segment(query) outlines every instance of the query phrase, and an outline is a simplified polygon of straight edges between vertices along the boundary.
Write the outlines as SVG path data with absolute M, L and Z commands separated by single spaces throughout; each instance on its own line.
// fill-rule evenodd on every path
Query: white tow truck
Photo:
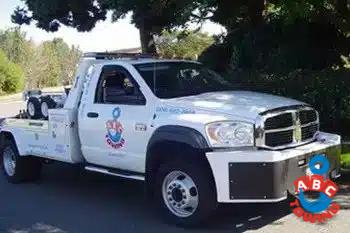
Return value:
M 165 60 L 149 58 L 142 56 L 123 57 L 117 54 L 97 53 L 89 53 L 84 55 L 78 68 L 75 82 L 62 108 L 49 110 L 49 120 L 39 120 L 8 118 L 3 121 L 0 127 L 1 159 L 5 177 L 11 184 L 39 179 L 44 160 L 54 160 L 75 164 L 80 164 L 87 170 L 137 180 L 145 180 L 146 193 L 154 200 L 163 216 L 179 225 L 192 225 L 204 220 L 213 213 L 219 203 L 270 203 L 279 202 L 286 199 L 289 193 L 295 194 L 293 181 L 307 172 L 309 159 L 316 154 L 323 154 L 328 157 L 331 167 L 329 174 L 330 178 L 338 178 L 340 169 L 340 136 L 319 131 L 319 120 L 317 111 L 307 104 L 291 99 L 266 94 L 243 91 L 233 91 L 234 87 L 213 71 L 208 70 L 201 63 L 178 60 Z

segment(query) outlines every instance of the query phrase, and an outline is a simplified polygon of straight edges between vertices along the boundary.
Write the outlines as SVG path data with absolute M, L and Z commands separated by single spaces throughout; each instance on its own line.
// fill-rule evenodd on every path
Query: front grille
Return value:
M 304 141 L 314 137 L 315 133 L 318 131 L 318 125 L 316 124 L 312 125 L 311 125 L 304 127 L 302 127 L 302 141 Z
M 285 130 L 287 131 L 282 131 L 270 133 L 266 133 L 265 136 L 265 144 L 270 147 L 274 147 L 286 144 L 292 143 L 293 141 L 293 130 Z
M 265 130 L 281 128 L 289 127 L 293 125 L 293 121 L 292 114 L 290 113 L 287 113 L 279 115 L 266 119 L 265 122 L 264 127 L 265 125 Z
M 282 149 L 286 147 L 297 146 L 313 140 L 314 136 L 318 130 L 319 125 L 318 120 L 318 115 L 316 111 L 308 107 L 298 107 L 294 109 L 289 109 L 284 111 L 278 112 L 267 113 L 267 115 L 263 115 L 260 122 L 258 122 L 256 130 L 256 143 L 258 147 L 262 147 L 274 149 Z
M 317 114 L 315 110 L 304 110 L 299 112 L 300 123 L 303 125 L 303 124 L 307 124 L 313 122 L 315 122 L 317 119 Z

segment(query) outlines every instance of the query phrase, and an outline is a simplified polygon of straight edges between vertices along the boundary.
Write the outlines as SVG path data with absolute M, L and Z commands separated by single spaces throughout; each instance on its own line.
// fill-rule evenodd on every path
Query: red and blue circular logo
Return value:
M 303 176 L 294 181 L 295 189 L 298 195 L 298 197 L 295 201 L 290 203 L 294 214 L 305 222 L 316 223 L 322 223 L 331 218 L 335 216 L 340 209 L 340 205 L 332 201 L 332 198 L 337 194 L 338 188 L 335 183 L 328 179 L 330 164 L 326 156 L 322 155 L 316 155 L 311 159 L 309 163 L 309 167 L 311 175 Z M 314 199 L 308 199 L 306 193 L 311 192 L 318 194 L 318 198 Z
M 113 119 L 106 122 L 106 126 L 107 132 L 106 136 L 105 136 L 107 144 L 114 148 L 114 149 L 118 149 L 124 146 L 125 142 L 124 138 L 123 137 L 123 133 L 124 129 L 122 125 L 118 120 L 121 114 L 121 111 L 119 107 L 118 107 L 114 109 L 112 113 Z

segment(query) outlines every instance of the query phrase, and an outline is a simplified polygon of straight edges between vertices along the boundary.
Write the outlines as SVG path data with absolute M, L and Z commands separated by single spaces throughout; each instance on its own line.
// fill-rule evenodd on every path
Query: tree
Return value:
M 211 52 L 206 57 L 216 62 L 220 70 L 235 69 L 245 69 L 260 70 L 265 73 L 271 73 L 278 74 L 290 72 L 296 69 L 321 69 L 345 65 L 342 56 L 349 57 L 350 49 L 350 24 L 349 5 L 342 0 L 269 0 L 265 1 L 255 0 L 244 1 L 218 0 L 203 0 L 201 13 L 209 15 L 212 21 L 222 24 L 227 30 L 227 35 L 224 35 L 220 41 L 214 45 L 217 49 L 210 48 Z
M 32 78 L 28 75 L 31 68 L 30 65 L 34 56 L 35 46 L 32 41 L 26 39 L 26 34 L 21 31 L 19 27 L 14 27 L 16 28 L 11 28 L 4 31 L 0 31 L 0 49 L 2 49 L 10 61 L 20 66 L 23 71 L 24 71 L 24 75 L 26 79 L 26 83 L 31 82 L 29 79 Z
M 112 20 L 116 21 L 121 18 L 125 17 L 128 12 L 132 12 L 132 21 L 140 31 L 140 37 L 143 52 L 152 53 L 156 52 L 153 36 L 159 34 L 164 29 L 169 29 L 174 27 L 183 25 L 194 17 L 193 11 L 199 7 L 196 1 L 188 0 L 53 0 L 49 1 L 41 0 L 22 0 L 26 3 L 26 8 L 17 8 L 12 16 L 13 22 L 20 24 L 29 24 L 34 20 L 37 26 L 48 31 L 57 31 L 62 24 L 67 26 L 76 28 L 79 31 L 90 31 L 99 20 L 106 20 L 107 11 L 112 11 Z
M 62 63 L 61 64 L 62 69 L 61 70 L 61 81 L 63 85 L 67 85 L 72 84 L 75 78 L 75 74 L 77 67 L 77 66 L 82 55 L 82 53 L 79 49 L 78 47 L 72 46 L 69 51 L 65 58 L 66 59 L 61 60 Z
M 0 50 L 2 50 L 7 60 L 18 65 L 24 73 L 25 83 L 26 88 L 30 89 L 33 88 L 39 88 L 49 86 L 53 86 L 65 84 L 70 84 L 74 78 L 74 73 L 76 69 L 76 66 L 82 54 L 79 48 L 73 46 L 71 47 L 60 38 L 56 38 L 51 41 L 46 41 L 38 45 L 34 44 L 32 41 L 27 39 L 25 33 L 21 31 L 19 27 L 15 27 L 4 31 L 0 31 Z
M 321 122 L 321 129 L 349 136 L 350 118 L 350 95 L 348 90 L 350 73 L 349 65 L 350 43 L 350 29 L 349 0 L 343 0 L 250 0 L 202 0 L 201 14 L 210 17 L 212 21 L 219 23 L 227 29 L 227 34 L 223 36 L 203 53 L 200 60 L 220 72 L 242 89 L 268 92 L 298 99 L 309 103 L 319 110 Z
M 26 40 L 26 35 L 25 33 L 21 31 L 19 27 L 15 27 L 4 31 L 0 31 L 0 48 L 4 51 L 7 56 L 9 60 L 17 64 L 25 64 L 31 54 L 32 44 L 31 42 Z
M 22 90 L 24 83 L 24 76 L 22 71 L 20 67 L 12 62 L 8 60 L 8 59 L 5 54 L 1 49 L 0 51 L 0 94 L 9 93 L 13 93 Z
M 204 20 L 208 19 L 223 26 L 227 29 L 228 33 L 230 33 L 231 29 L 235 29 L 239 25 L 253 28 L 257 27 L 263 23 L 264 17 L 265 4 L 266 0 L 201 0 L 197 0 L 199 14 L 197 16 L 200 22 Z
M 82 52 L 76 47 L 72 46 L 71 48 L 60 38 L 56 38 L 51 41 L 46 41 L 41 44 L 36 48 L 35 53 L 31 60 L 30 68 L 27 73 L 28 77 L 28 86 L 31 88 L 40 88 L 49 86 L 66 85 L 71 84 L 74 78 L 75 70 L 81 56 Z
M 201 53 L 212 44 L 214 43 L 214 38 L 205 33 L 198 32 L 194 31 L 186 31 L 188 30 L 182 31 L 176 30 L 170 31 L 164 30 L 160 36 L 156 38 L 156 43 L 160 56 L 164 58 L 176 58 L 189 59 L 196 60 Z

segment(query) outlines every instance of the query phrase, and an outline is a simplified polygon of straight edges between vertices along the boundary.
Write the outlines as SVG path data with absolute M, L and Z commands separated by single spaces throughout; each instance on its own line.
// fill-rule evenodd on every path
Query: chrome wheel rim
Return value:
M 28 112 L 30 116 L 34 116 L 35 114 L 35 108 L 33 103 L 29 102 L 28 105 Z
M 5 172 L 6 172 L 8 176 L 14 176 L 15 172 L 16 164 L 15 154 L 13 150 L 9 147 L 6 147 L 3 153 L 3 161 Z
M 163 199 L 166 205 L 171 212 L 175 215 L 182 218 L 188 217 L 192 215 L 198 207 L 199 199 L 198 190 L 196 185 L 190 176 L 183 172 L 179 171 L 172 171 L 167 175 L 163 181 L 162 187 L 162 191 Z
M 41 111 L 44 117 L 47 117 L 48 115 L 48 106 L 46 102 L 43 102 L 41 105 Z

